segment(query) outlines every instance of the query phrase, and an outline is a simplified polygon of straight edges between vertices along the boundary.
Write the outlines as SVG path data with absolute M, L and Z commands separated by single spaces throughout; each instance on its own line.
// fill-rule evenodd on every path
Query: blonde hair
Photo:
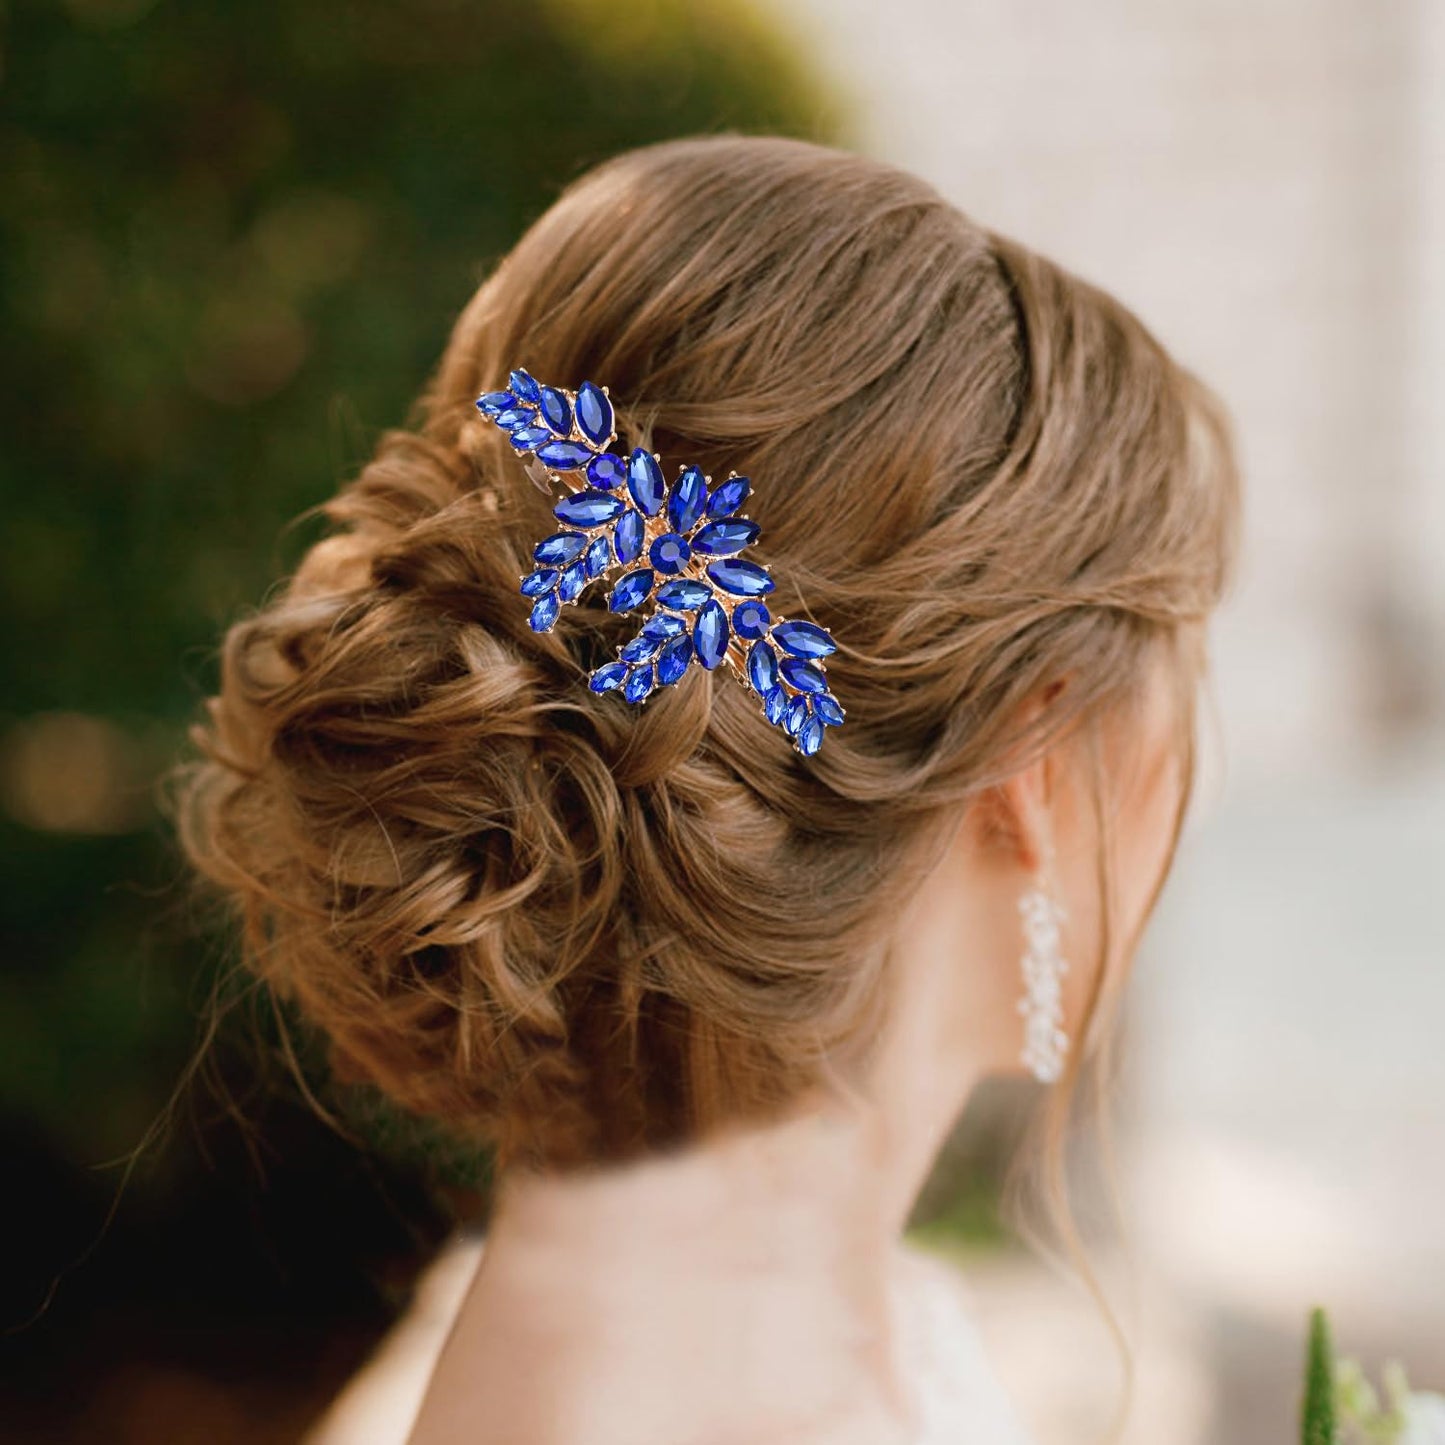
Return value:
M 341 1077 L 370 1081 L 403 1106 L 496 1144 L 502 1161 L 560 1166 L 627 1157 L 787 1103 L 873 1034 L 887 990 L 879 944 L 934 826 L 1066 729 L 1136 694 L 1155 644 L 1182 637 L 1215 606 L 1228 567 L 1238 485 L 1218 405 L 1117 301 L 964 216 L 919 179 L 873 160 L 787 139 L 723 136 L 668 142 L 619 156 L 576 180 L 501 262 L 463 311 L 409 428 L 384 433 L 373 459 L 323 509 L 335 525 L 276 598 L 228 632 L 221 681 L 182 793 L 181 834 L 195 865 L 235 902 L 252 968 L 322 1030 Z M 778 611 L 823 622 L 841 644 L 828 673 L 849 717 L 806 762 L 733 679 L 695 671 L 639 709 L 587 690 L 585 671 L 610 656 L 628 623 L 595 604 L 566 609 L 554 633 L 531 633 L 517 585 L 550 506 L 472 401 L 520 363 L 551 384 L 607 383 L 626 439 L 678 462 L 751 475 L 763 559 L 776 565 Z M 1023 737 L 1022 702 L 1050 698 Z

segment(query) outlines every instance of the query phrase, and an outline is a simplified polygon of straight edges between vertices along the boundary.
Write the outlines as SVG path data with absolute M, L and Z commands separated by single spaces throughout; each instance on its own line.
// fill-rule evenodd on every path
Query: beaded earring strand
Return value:
M 732 473 L 715 487 L 697 466 L 684 466 L 669 487 L 656 454 L 635 447 L 626 461 L 610 449 L 616 438 L 615 413 L 607 389 L 585 380 L 575 391 L 543 385 L 521 368 L 511 371 L 507 390 L 485 393 L 475 402 L 480 412 L 504 430 L 542 490 L 564 489 L 552 512 L 564 528 L 533 547 L 534 569 L 520 579 L 520 593 L 532 601 L 529 624 L 538 633 L 552 630 L 563 603 L 575 603 L 591 582 L 614 577 L 607 604 L 616 613 L 649 610 L 638 632 L 618 649 L 617 658 L 594 669 L 588 683 L 594 692 L 618 692 L 630 703 L 642 703 L 660 687 L 675 685 L 695 662 L 709 672 L 724 663 L 758 698 L 767 721 L 782 728 L 805 757 L 817 753 L 827 726 L 841 725 L 845 712 L 830 690 L 822 660 L 837 650 L 829 631 L 813 622 L 772 617 L 763 599 L 776 585 L 767 568 L 738 554 L 758 540 L 759 525 L 739 512 L 751 491 L 749 478 Z

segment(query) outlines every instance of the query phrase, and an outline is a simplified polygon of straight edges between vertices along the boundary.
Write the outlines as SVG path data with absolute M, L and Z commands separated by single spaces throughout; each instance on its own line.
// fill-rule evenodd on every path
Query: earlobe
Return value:
M 1015 773 L 991 790 L 995 837 L 1013 852 L 1015 862 L 1024 873 L 1037 874 L 1052 856 L 1053 761 L 1050 754 L 1045 754 L 1023 769 Z

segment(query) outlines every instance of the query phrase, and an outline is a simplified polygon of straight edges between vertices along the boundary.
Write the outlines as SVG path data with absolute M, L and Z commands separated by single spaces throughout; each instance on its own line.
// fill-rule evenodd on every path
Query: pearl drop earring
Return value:
M 1068 966 L 1061 954 L 1060 925 L 1066 913 L 1052 896 L 1042 875 L 1019 899 L 1026 947 L 1020 963 L 1026 990 L 1017 1007 L 1024 1018 L 1025 1035 L 1021 1059 L 1040 1082 L 1053 1083 L 1061 1076 L 1069 1040 L 1063 1026 L 1061 978 Z

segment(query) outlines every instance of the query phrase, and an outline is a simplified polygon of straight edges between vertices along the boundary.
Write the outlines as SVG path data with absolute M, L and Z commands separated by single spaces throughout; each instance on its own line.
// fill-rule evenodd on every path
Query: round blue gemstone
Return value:
M 795 736 L 808 719 L 809 710 L 806 696 L 799 694 L 792 697 L 783 718 L 783 726 L 790 736 Z
M 492 418 L 497 425 L 510 430 L 525 425 L 531 425 L 535 420 L 535 414 L 531 408 L 516 407 L 507 409 L 495 414 Z
M 701 518 L 707 499 L 707 485 L 699 467 L 689 466 L 682 471 L 670 490 L 667 500 L 668 520 L 673 530 L 680 533 L 687 533 Z
M 536 456 L 554 470 L 571 470 L 585 465 L 594 454 L 588 447 L 574 441 L 554 440 L 537 447 Z
M 642 631 L 662 641 L 686 632 L 688 628 L 687 622 L 682 618 L 670 613 L 657 613 L 645 623 Z
M 513 447 L 519 451 L 526 451 L 534 449 L 550 438 L 551 434 L 548 429 L 528 426 L 515 428 L 511 433 L 510 439 Z
M 661 535 L 652 542 L 649 551 L 649 557 L 653 565 L 658 571 L 668 574 L 676 574 L 686 566 L 691 556 L 691 550 L 685 538 L 675 532 L 669 532 Z
M 652 665 L 645 663 L 631 668 L 627 675 L 623 688 L 624 695 L 629 702 L 636 703 L 642 701 L 652 691 L 654 683 L 654 674 Z
M 579 559 L 562 572 L 557 589 L 560 600 L 564 602 L 574 601 L 586 585 L 587 579 L 584 560 Z
M 640 512 L 630 509 L 623 513 L 614 530 L 614 543 L 617 559 L 620 563 L 627 564 L 637 559 L 641 552 L 644 533 L 644 520 Z
M 748 477 L 732 477 L 718 485 L 713 491 L 707 502 L 707 515 L 712 519 L 732 516 L 746 499 L 750 492 L 750 483 Z
M 538 598 L 532 607 L 529 618 L 529 624 L 534 631 L 541 632 L 549 631 L 553 627 L 559 612 L 559 600 L 556 591 L 549 591 Z
M 813 663 L 801 658 L 785 656 L 780 663 L 783 679 L 799 691 L 818 694 L 826 692 L 828 688 L 826 677 L 822 670 Z
M 521 580 L 520 591 L 524 596 L 535 597 L 549 590 L 556 585 L 559 579 L 559 572 L 554 568 L 537 568 Z
M 757 639 L 766 635 L 770 621 L 770 614 L 765 604 L 758 600 L 752 599 L 740 603 L 733 609 L 732 620 L 734 631 L 744 638 Z
M 825 657 L 836 651 L 836 644 L 826 630 L 816 624 L 802 620 L 792 620 L 779 623 L 773 630 L 772 637 L 785 651 L 799 657 L 814 659 Z
M 628 486 L 634 500 L 641 511 L 648 516 L 655 516 L 662 507 L 666 494 L 666 487 L 661 469 L 656 459 L 642 448 L 635 448 L 631 454 L 628 465 Z
M 706 574 L 723 591 L 742 596 L 760 596 L 772 591 L 775 585 L 773 580 L 763 568 L 752 562 L 735 558 L 725 558 L 707 565 Z
M 578 427 L 588 440 L 599 446 L 604 445 L 612 434 L 614 427 L 614 411 L 609 399 L 602 390 L 590 381 L 584 381 L 577 390 L 575 410 Z
M 659 605 L 677 610 L 690 611 L 700 608 L 712 595 L 712 591 L 706 584 L 694 579 L 680 579 L 665 584 L 659 589 L 656 599 Z
M 824 724 L 818 717 L 813 716 L 806 719 L 798 731 L 796 737 L 796 745 L 799 752 L 806 756 L 811 756 L 817 753 L 822 742 L 824 733 Z
M 660 640 L 650 635 L 644 630 L 622 647 L 618 654 L 621 659 L 629 663 L 638 663 L 650 660 L 656 653 L 660 645 Z
M 544 539 L 533 548 L 534 561 L 548 565 L 566 565 L 576 559 L 587 544 L 586 535 L 576 532 L 559 532 Z
M 540 400 L 540 385 L 524 369 L 518 368 L 511 371 L 509 378 L 509 389 L 518 397 L 534 405 Z
M 749 650 L 747 660 L 747 668 L 750 681 L 755 690 L 761 695 L 765 695 L 778 684 L 779 676 L 776 655 L 765 641 L 755 641 Z
M 710 522 L 700 528 L 693 540 L 693 546 L 700 553 L 717 556 L 726 556 L 736 553 L 757 539 L 759 528 L 757 523 L 747 519 L 729 519 Z
M 727 616 L 721 604 L 715 598 L 711 598 L 701 607 L 693 629 L 693 644 L 699 661 L 705 669 L 712 670 L 722 662 L 727 650 L 729 631 Z
M 606 571 L 611 562 L 611 550 L 606 536 L 597 536 L 589 545 L 584 556 L 585 570 L 589 580 L 596 578 Z
M 789 695 L 784 687 L 780 684 L 769 691 L 763 700 L 766 715 L 769 722 L 775 725 L 780 724 L 784 721 L 789 704 Z
M 618 660 L 603 665 L 594 670 L 590 676 L 589 685 L 594 692 L 600 693 L 612 690 L 621 685 L 629 670 L 628 665 Z
M 605 490 L 614 490 L 626 479 L 626 466 L 620 458 L 611 453 L 603 452 L 593 457 L 587 465 L 587 479 L 592 486 Z
M 623 575 L 613 589 L 608 601 L 609 609 L 615 612 L 623 612 L 634 610 L 647 598 L 653 584 L 653 573 L 650 569 L 640 568 Z
M 509 390 L 487 392 L 479 397 L 475 403 L 478 409 L 490 416 L 494 416 L 503 411 L 512 408 L 517 400 Z
M 587 489 L 565 497 L 556 503 L 553 510 L 558 520 L 571 526 L 592 528 L 610 522 L 617 518 L 624 509 L 624 504 L 620 498 L 606 491 Z
M 684 634 L 670 640 L 661 648 L 656 661 L 656 669 L 658 682 L 663 685 L 671 685 L 677 682 L 687 670 L 693 655 L 693 646 L 690 638 Z
M 556 435 L 564 437 L 571 432 L 571 408 L 565 395 L 554 387 L 541 387 L 539 398 L 539 411 L 546 424 Z
M 818 694 L 814 699 L 813 706 L 815 714 L 827 725 L 840 725 L 844 720 L 844 711 L 834 696 L 829 693 Z

